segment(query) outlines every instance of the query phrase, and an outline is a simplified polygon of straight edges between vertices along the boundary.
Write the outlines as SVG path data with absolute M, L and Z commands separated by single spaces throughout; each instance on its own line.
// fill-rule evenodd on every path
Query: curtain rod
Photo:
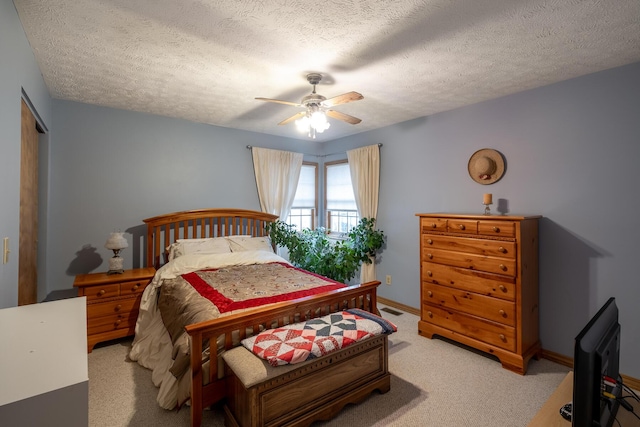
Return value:
M 342 151 L 344 152 L 338 152 L 322 155 L 312 154 L 306 153 L 302 153 L 302 154 L 311 156 L 318 157 L 322 158 L 334 155 L 342 154 L 345 153 L 346 155 L 346 151 Z M 250 145 L 247 145 L 246 147 L 247 149 L 251 149 L 254 147 Z M 382 147 L 384 145 L 381 143 L 377 143 L 378 147 Z

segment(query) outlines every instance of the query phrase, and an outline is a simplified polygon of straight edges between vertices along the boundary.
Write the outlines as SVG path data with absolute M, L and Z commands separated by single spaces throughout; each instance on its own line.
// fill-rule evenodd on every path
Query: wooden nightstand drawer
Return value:
M 453 233 L 476 234 L 478 233 L 478 221 L 474 220 L 454 219 L 448 219 L 448 225 L 447 227 L 449 232 Z
M 89 335 L 121 329 L 134 328 L 137 320 L 138 310 L 137 310 L 115 315 L 92 318 L 88 319 L 87 331 Z
M 123 283 L 120 284 L 120 296 L 126 296 L 137 295 L 141 294 L 149 283 L 149 280 L 143 280 L 139 281 L 135 281 Z
M 120 292 L 120 284 L 108 284 L 110 285 L 94 286 L 80 289 L 80 296 L 86 296 L 88 301 L 111 298 L 119 296 Z
M 121 313 L 128 313 L 139 306 L 140 298 L 121 298 L 105 302 L 91 303 L 87 304 L 87 315 L 88 319 L 92 319 L 98 317 Z

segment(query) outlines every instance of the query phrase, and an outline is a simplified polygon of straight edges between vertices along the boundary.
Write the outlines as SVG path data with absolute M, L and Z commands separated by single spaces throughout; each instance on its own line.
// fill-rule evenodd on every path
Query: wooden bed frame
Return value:
M 350 308 L 359 308 L 377 314 L 377 287 L 380 281 L 373 281 L 363 284 L 344 288 L 316 295 L 255 308 L 244 312 L 200 323 L 189 325 L 185 328 L 191 339 L 191 425 L 197 427 L 201 425 L 203 409 L 225 398 L 227 393 L 226 377 L 219 378 L 218 363 L 210 363 L 207 370 L 201 356 L 207 342 L 223 342 L 223 349 L 229 349 L 239 345 L 239 341 L 263 328 L 267 329 L 313 318 Z M 147 266 L 160 267 L 167 258 L 167 247 L 179 239 L 202 238 L 240 235 L 268 236 L 267 225 L 279 219 L 276 215 L 255 211 L 239 209 L 203 209 L 171 213 L 143 220 L 147 225 Z M 210 360 L 218 361 L 218 349 L 214 346 L 210 346 Z

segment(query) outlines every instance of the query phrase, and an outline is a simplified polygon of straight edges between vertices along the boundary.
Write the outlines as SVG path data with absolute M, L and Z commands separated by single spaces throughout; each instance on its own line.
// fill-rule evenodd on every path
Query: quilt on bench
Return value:
M 257 356 L 265 360 L 272 366 L 276 366 L 299 363 L 312 358 L 320 357 L 372 336 L 383 334 L 389 334 L 397 331 L 397 327 L 387 320 L 366 311 L 358 309 L 350 309 L 306 321 L 267 330 L 249 338 L 242 340 L 242 345 Z

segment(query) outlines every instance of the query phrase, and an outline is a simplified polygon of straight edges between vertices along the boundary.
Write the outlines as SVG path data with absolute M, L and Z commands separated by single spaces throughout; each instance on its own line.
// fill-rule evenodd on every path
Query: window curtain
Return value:
M 378 144 L 347 151 L 349 165 L 353 189 L 358 212 L 360 218 L 376 218 L 378 206 L 380 163 L 380 149 Z M 373 258 L 371 264 L 363 264 L 361 268 L 361 283 L 376 280 L 375 260 Z
M 284 151 L 252 147 L 253 162 L 261 211 L 277 215 L 283 220 L 287 218 L 294 200 L 304 154 Z

